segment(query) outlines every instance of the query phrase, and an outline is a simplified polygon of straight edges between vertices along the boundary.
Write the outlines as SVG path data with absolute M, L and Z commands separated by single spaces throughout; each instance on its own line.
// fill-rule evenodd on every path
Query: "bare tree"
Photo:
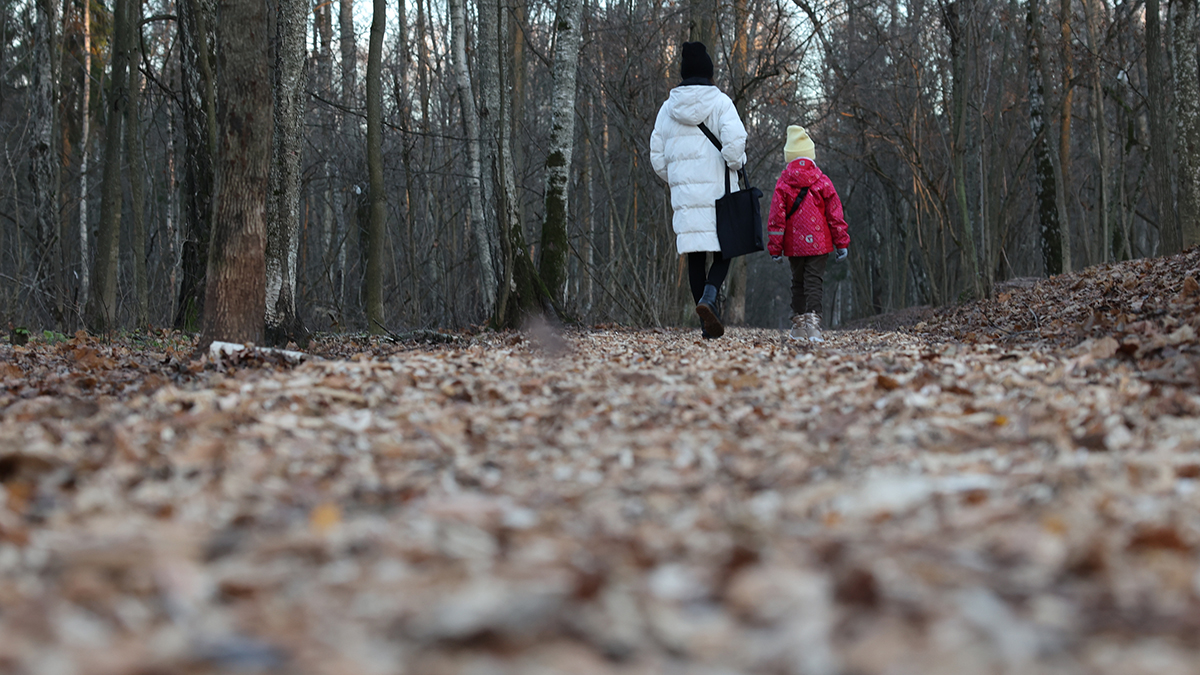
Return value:
M 85 311 L 85 321 L 91 331 L 98 333 L 109 332 L 117 327 L 117 285 L 122 203 L 122 175 L 121 158 L 125 115 L 129 100 L 128 81 L 129 46 L 128 41 L 129 3 L 137 0 L 115 0 L 113 27 L 113 44 L 108 95 L 106 101 L 107 116 L 105 133 L 100 218 L 97 239 L 97 250 L 92 277 L 94 281 Z
M 1159 0 L 1146 0 L 1145 25 L 1146 54 L 1145 59 L 1149 103 L 1147 109 L 1150 126 L 1150 159 L 1152 167 L 1152 192 L 1155 198 L 1161 249 L 1165 253 L 1173 253 L 1180 250 L 1182 242 L 1176 217 L 1170 161 L 1170 149 L 1174 143 L 1169 124 L 1167 98 L 1170 74 L 1164 61 L 1160 5 Z
M 1179 210 L 1180 225 L 1183 248 L 1200 244 L 1200 65 L 1197 52 L 1200 47 L 1200 11 L 1195 0 L 1174 0 L 1175 17 L 1173 35 L 1175 50 L 1175 95 L 1179 142 Z
M 89 188 L 90 130 L 91 55 L 91 0 L 81 0 L 82 30 L 81 66 L 83 74 L 81 89 L 82 93 L 80 107 L 80 136 L 79 195 L 78 204 L 79 216 L 78 231 L 80 247 L 80 259 L 79 274 L 80 284 L 79 297 L 85 299 L 89 296 L 90 276 L 88 199 Z
M 141 329 L 149 326 L 149 297 L 146 255 L 145 196 L 146 174 L 140 112 L 142 81 L 140 66 L 142 57 L 141 36 L 142 0 L 128 0 L 130 4 L 128 9 L 126 42 L 129 52 L 129 99 L 126 110 L 126 152 L 129 170 L 127 174 L 130 191 L 130 236 L 134 278 L 134 326 Z
M 32 114 L 33 130 L 29 152 L 31 160 L 30 177 L 33 200 L 33 214 L 36 224 L 34 229 L 36 246 L 34 281 L 42 306 L 61 318 L 61 313 L 54 310 L 59 298 L 55 290 L 58 285 L 57 272 L 59 244 L 58 194 L 59 180 L 55 136 L 58 86 L 55 77 L 54 61 L 57 53 L 58 0 L 36 0 L 36 17 L 34 22 L 32 76 Z
M 267 234 L 265 255 L 266 283 L 265 334 L 269 343 L 283 345 L 290 339 L 300 343 L 306 342 L 296 308 L 296 286 L 300 228 L 301 186 L 302 122 L 307 100 L 304 96 L 308 0 L 280 0 L 276 25 L 276 54 L 273 83 L 274 109 L 274 133 L 266 221 Z
M 491 234 L 484 217 L 479 115 L 477 114 L 466 49 L 466 21 L 465 0 L 450 0 L 449 6 L 452 36 L 452 53 L 458 97 L 466 140 L 468 158 L 466 184 L 466 201 L 469 207 L 471 231 L 480 269 L 480 283 L 485 311 L 494 311 L 497 292 L 497 282 L 492 259 Z
M 184 176 L 182 186 L 182 221 L 183 239 L 181 251 L 179 297 L 173 323 L 177 329 L 198 330 L 203 316 L 212 223 L 212 200 L 215 181 L 214 163 L 217 150 L 216 80 L 212 50 L 215 44 L 214 22 L 215 12 L 214 0 L 181 0 L 179 5 L 181 56 L 181 88 L 183 107 L 183 132 L 188 161 L 184 162 Z
M 555 26 L 555 47 L 553 68 L 554 86 L 549 150 L 544 165 L 545 176 L 544 209 L 540 245 L 539 273 L 552 301 L 560 307 L 565 307 L 566 301 L 568 248 L 569 181 L 573 154 L 576 107 L 576 76 L 579 58 L 582 0 L 560 0 Z
M 1040 0 L 1028 0 L 1027 17 L 1030 126 L 1035 146 L 1036 187 L 1044 269 L 1048 275 L 1066 272 L 1064 250 L 1070 243 L 1064 240 L 1057 201 L 1057 181 L 1049 146 L 1049 131 L 1045 122 L 1046 112 L 1040 42 L 1042 30 Z
M 265 301 L 265 209 L 269 180 L 273 124 L 266 0 L 219 0 L 217 18 L 218 127 L 219 131 L 216 178 L 216 198 L 206 292 L 202 346 L 217 340 L 261 344 L 264 331 Z
M 383 252 L 385 244 L 386 220 L 386 200 L 383 176 L 382 137 L 382 79 L 381 64 L 386 12 L 386 0 L 374 0 L 366 76 L 367 130 L 367 163 L 369 178 L 369 220 L 367 232 L 366 263 L 364 282 L 365 307 L 369 333 L 379 334 L 386 333 L 383 299 Z

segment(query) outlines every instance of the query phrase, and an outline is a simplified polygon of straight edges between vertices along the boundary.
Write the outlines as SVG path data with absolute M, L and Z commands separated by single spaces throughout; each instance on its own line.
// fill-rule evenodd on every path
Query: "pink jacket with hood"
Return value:
M 840 199 L 831 181 L 816 165 L 812 159 L 801 157 L 788 163 L 777 182 L 768 217 L 768 253 L 773 256 L 784 255 L 791 257 L 826 255 L 836 248 L 849 248 L 850 241 Z M 804 186 L 810 189 L 799 207 L 789 219 L 787 215 L 796 197 Z

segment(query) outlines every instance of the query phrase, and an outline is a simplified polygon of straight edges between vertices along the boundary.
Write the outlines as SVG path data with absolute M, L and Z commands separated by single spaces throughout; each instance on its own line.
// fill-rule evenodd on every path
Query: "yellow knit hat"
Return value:
M 815 161 L 815 147 L 813 142 L 804 128 L 796 125 L 789 125 L 787 128 L 787 141 L 785 147 L 785 162 L 790 164 L 791 162 L 799 157 L 805 157 Z

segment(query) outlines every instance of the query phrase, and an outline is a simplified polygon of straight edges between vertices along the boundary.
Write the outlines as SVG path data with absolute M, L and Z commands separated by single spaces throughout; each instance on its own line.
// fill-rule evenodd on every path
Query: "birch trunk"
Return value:
M 106 102 L 107 114 L 104 151 L 104 173 L 102 181 L 100 218 L 97 240 L 97 249 L 93 274 L 94 283 L 85 310 L 85 322 L 92 333 L 108 333 L 116 327 L 116 313 L 119 240 L 122 210 L 121 161 L 123 125 L 129 97 L 128 84 L 129 47 L 127 41 L 127 28 L 130 0 L 116 0 L 113 24 L 113 43 L 109 90 Z
M 267 204 L 265 261 L 266 277 L 265 336 L 270 344 L 284 346 L 290 339 L 302 344 L 306 342 L 303 327 L 299 325 L 295 296 L 299 244 L 302 128 L 306 99 L 304 95 L 308 0 L 279 0 L 278 17 L 276 21 L 276 56 L 273 88 L 274 110 L 274 128 L 269 195 Z
M 1186 248 L 1200 244 L 1200 68 L 1197 51 L 1200 46 L 1200 19 L 1198 15 L 1197 0 L 1175 0 L 1175 16 L 1173 38 L 1175 49 L 1175 95 L 1179 140 L 1179 211 L 1182 246 Z
M 83 78 L 81 86 L 81 121 L 80 138 L 81 150 L 79 192 L 79 219 L 78 230 L 80 246 L 80 285 L 78 297 L 85 299 L 89 296 L 90 278 L 89 234 L 88 209 L 90 142 L 91 38 L 91 14 L 90 0 L 83 0 L 82 21 L 82 46 L 81 51 Z
M 466 52 L 466 21 L 465 0 L 450 0 L 449 5 L 452 35 L 452 54 L 455 72 L 455 78 L 468 151 L 468 174 L 466 178 L 467 201 L 470 213 L 470 224 L 480 271 L 480 289 L 485 313 L 489 315 L 494 311 L 497 291 L 497 283 L 491 248 L 492 236 L 484 218 L 479 118 L 476 109 Z
M 53 311 L 57 303 L 57 266 L 60 260 L 58 241 L 59 222 L 58 209 L 59 165 L 55 151 L 54 134 L 57 103 L 57 89 L 53 64 L 57 50 L 55 28 L 58 23 L 58 0 L 37 0 L 34 28 L 34 55 L 32 67 L 33 110 L 31 115 L 33 126 L 30 150 L 30 180 L 33 196 L 33 215 L 35 222 L 36 254 L 34 277 L 39 303 Z
M 497 206 L 496 211 L 499 215 L 502 258 L 500 283 L 496 307 L 491 323 L 496 327 L 518 327 L 526 315 L 537 306 L 540 299 L 537 274 L 527 252 L 518 206 L 509 115 L 511 101 L 505 78 L 505 66 L 512 56 L 501 27 L 505 25 L 503 8 L 497 0 L 480 0 L 480 76 L 484 105 L 484 113 L 494 155 Z
M 267 4 L 266 0 L 219 0 L 217 45 L 219 89 L 216 196 L 201 349 L 215 340 L 261 344 L 264 330 L 265 294 L 265 216 L 272 147 L 272 101 L 270 69 L 268 63 Z
M 366 76 L 367 132 L 367 162 L 369 177 L 369 221 L 367 231 L 365 286 L 364 292 L 368 330 L 371 334 L 382 334 L 386 332 L 383 302 L 383 252 L 385 244 L 386 202 L 384 191 L 382 145 L 382 46 L 385 28 L 386 0 L 374 0 Z
M 573 154 L 576 87 L 580 41 L 581 0 L 561 0 L 555 27 L 555 49 L 553 65 L 554 87 L 549 151 L 544 164 L 545 175 L 544 208 L 541 237 L 539 272 L 552 301 L 561 309 L 566 307 L 569 201 L 569 185 Z
M 1064 272 L 1063 249 L 1056 194 L 1055 171 L 1051 156 L 1045 120 L 1045 102 L 1040 49 L 1041 22 L 1039 0 L 1028 0 L 1027 17 L 1029 98 L 1030 102 L 1030 128 L 1035 146 L 1034 159 L 1036 175 L 1035 190 L 1038 206 L 1043 264 L 1047 276 Z

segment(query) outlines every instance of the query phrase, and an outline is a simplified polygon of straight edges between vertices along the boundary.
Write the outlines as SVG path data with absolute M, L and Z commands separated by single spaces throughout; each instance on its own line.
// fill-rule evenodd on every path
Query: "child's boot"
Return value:
M 820 329 L 820 315 L 811 312 L 803 316 L 806 320 L 807 335 L 809 342 L 819 343 L 824 342 Z
M 701 321 L 704 332 L 711 338 L 720 338 L 724 333 L 724 328 L 716 311 L 717 294 L 718 289 L 709 283 L 705 288 L 701 298 L 696 306 L 696 312 Z
M 789 337 L 794 340 L 808 340 L 807 315 L 791 314 L 791 328 L 789 332 Z

